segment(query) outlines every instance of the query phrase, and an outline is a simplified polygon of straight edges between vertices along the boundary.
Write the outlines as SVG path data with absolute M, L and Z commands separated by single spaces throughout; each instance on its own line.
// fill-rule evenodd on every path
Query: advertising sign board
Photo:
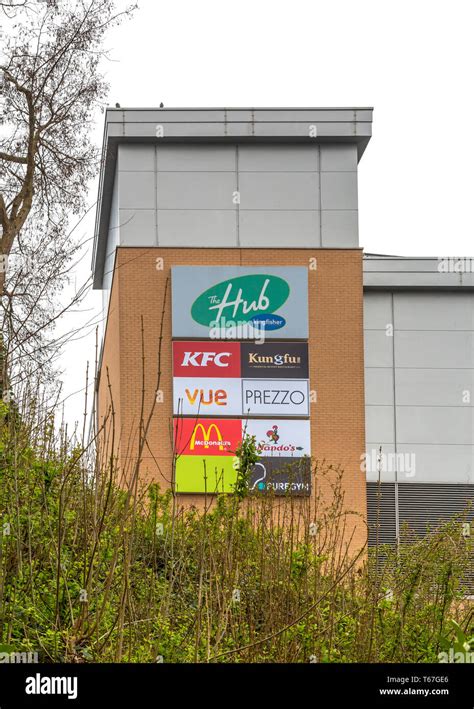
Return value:
M 223 416 L 242 415 L 242 398 L 240 386 L 241 379 L 182 378 L 174 377 L 173 384 L 174 414 L 200 416 L 214 415 Z
M 249 482 L 249 491 L 270 492 L 278 496 L 286 495 L 299 496 L 309 495 L 311 490 L 311 464 L 309 458 L 274 457 L 262 457 L 255 465 L 252 471 Z
M 292 379 L 288 380 L 248 379 L 242 379 L 242 397 L 243 411 L 245 415 L 266 415 L 309 416 L 309 393 L 308 380 L 302 380 Z
M 311 455 L 310 420 L 256 419 L 243 420 L 243 429 L 247 435 L 255 436 L 259 454 L 265 457 L 299 457 Z
M 308 370 L 308 344 L 301 342 L 266 342 L 258 345 L 251 343 L 241 343 L 241 370 L 243 378 L 287 378 L 307 379 L 309 375 Z
M 308 305 L 307 298 L 308 276 L 306 267 L 175 266 L 172 270 L 172 334 L 174 338 L 255 339 L 264 332 L 265 339 L 308 339 Z

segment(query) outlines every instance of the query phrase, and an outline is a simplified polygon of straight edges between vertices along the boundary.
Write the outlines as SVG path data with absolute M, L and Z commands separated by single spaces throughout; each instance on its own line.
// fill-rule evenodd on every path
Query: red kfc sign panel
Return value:
M 242 422 L 238 419 L 189 419 L 179 418 L 174 420 L 174 431 L 175 451 L 177 455 L 218 456 L 233 456 L 242 439 Z
M 173 377 L 184 377 L 189 378 L 200 377 L 239 378 L 241 370 L 240 363 L 240 343 L 232 342 L 202 341 L 174 341 L 173 346 Z

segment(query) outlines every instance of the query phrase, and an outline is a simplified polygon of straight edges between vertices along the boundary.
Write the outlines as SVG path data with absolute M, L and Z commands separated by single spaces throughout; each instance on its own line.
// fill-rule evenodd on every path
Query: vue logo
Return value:
M 273 275 L 263 274 L 253 274 L 238 277 L 221 282 L 204 291 L 194 302 L 191 308 L 191 316 L 197 323 L 206 326 L 223 321 L 232 321 L 236 323 L 255 323 L 255 328 L 266 329 L 279 329 L 286 324 L 285 318 L 273 314 L 287 301 L 290 291 L 290 287 L 284 279 Z

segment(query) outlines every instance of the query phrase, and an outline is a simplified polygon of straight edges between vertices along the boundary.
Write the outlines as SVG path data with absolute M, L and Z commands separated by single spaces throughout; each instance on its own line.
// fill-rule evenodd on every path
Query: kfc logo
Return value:
M 196 367 L 207 367 L 210 363 L 214 362 L 217 367 L 229 367 L 229 359 L 231 356 L 231 352 L 222 352 L 218 353 L 214 352 L 185 352 L 183 360 L 181 363 L 182 368 L 191 366 Z
M 210 378 L 216 377 L 221 378 L 239 378 L 241 369 L 240 360 L 240 344 L 229 342 L 187 341 L 174 341 L 173 346 L 173 376 L 187 378 L 205 377 Z

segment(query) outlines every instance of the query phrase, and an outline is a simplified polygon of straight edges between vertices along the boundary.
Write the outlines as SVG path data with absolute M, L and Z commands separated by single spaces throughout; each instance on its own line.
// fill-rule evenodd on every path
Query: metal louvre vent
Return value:
M 369 532 L 369 546 L 375 546 L 377 539 L 377 521 L 378 523 L 378 542 L 380 545 L 387 544 L 395 545 L 396 541 L 396 523 L 395 500 L 395 485 L 392 483 L 367 483 L 367 505 Z
M 434 529 L 445 522 L 456 516 L 467 512 L 466 521 L 472 522 L 474 515 L 474 485 L 467 484 L 415 483 L 399 483 L 399 509 L 400 529 L 406 522 L 410 528 L 420 535 L 425 535 L 429 529 Z
M 398 483 L 398 509 L 400 530 L 405 523 L 410 530 L 420 537 L 455 517 L 460 516 L 462 521 L 471 522 L 472 534 L 474 534 L 474 484 L 413 483 Z M 378 513 L 379 528 L 378 537 L 379 544 L 396 544 L 396 500 L 394 483 L 367 483 L 367 498 L 369 533 L 369 546 L 376 546 L 376 526 Z M 474 556 L 461 583 L 468 594 L 474 595 Z

